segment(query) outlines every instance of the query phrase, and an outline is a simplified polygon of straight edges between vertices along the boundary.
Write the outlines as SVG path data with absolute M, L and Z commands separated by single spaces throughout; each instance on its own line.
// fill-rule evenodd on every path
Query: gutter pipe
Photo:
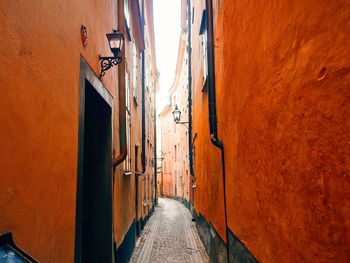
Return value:
M 119 129 L 120 151 L 119 155 L 115 158 L 115 149 L 113 146 L 113 153 L 112 164 L 113 170 L 112 201 L 112 205 L 114 202 L 114 188 L 115 182 L 114 171 L 118 165 L 122 163 L 126 159 L 127 153 L 126 123 L 126 110 L 125 75 L 125 61 L 124 59 L 120 65 L 119 64 L 118 71 L 118 85 L 119 123 Z M 118 23 L 120 32 L 125 33 L 124 18 L 124 1 L 120 0 L 118 2 Z M 114 220 L 114 209 L 112 209 L 112 216 L 113 214 L 112 223 L 112 234 L 113 244 L 114 248 L 112 252 L 112 257 L 113 263 L 116 259 L 116 252 L 117 248 L 116 243 L 114 237 L 115 237 Z M 122 56 L 125 57 L 125 50 L 122 51 Z
M 156 205 L 158 204 L 157 193 L 157 125 L 156 105 L 156 92 L 157 78 L 156 76 L 156 81 L 154 84 L 154 184 L 155 198 L 154 205 Z
M 209 119 L 210 133 L 210 137 L 212 144 L 221 150 L 222 173 L 224 202 L 225 229 L 226 236 L 227 254 L 227 262 L 229 262 L 229 246 L 228 227 L 227 216 L 226 193 L 226 178 L 225 169 L 224 146 L 223 141 L 218 138 L 217 124 L 216 103 L 216 96 L 215 73 L 215 67 L 214 44 L 214 36 L 213 13 L 213 5 L 212 0 L 206 0 L 207 15 L 208 29 L 207 27 L 208 37 L 207 45 L 208 55 L 208 99 Z
M 127 155 L 127 150 L 126 127 L 126 109 L 125 100 L 126 102 L 125 93 L 125 78 L 124 74 L 125 70 L 125 61 L 124 59 L 120 65 L 119 64 L 118 71 L 118 89 L 119 111 L 119 130 L 120 148 L 120 152 L 118 156 L 113 158 L 112 164 L 114 169 L 120 164 L 124 161 Z M 119 30 L 123 33 L 125 33 L 124 26 L 124 5 L 123 1 L 118 1 L 118 20 Z M 123 50 L 123 56 L 125 56 L 125 50 Z
M 187 0 L 187 14 L 188 26 L 187 39 L 188 45 L 187 43 L 188 61 L 188 116 L 189 124 L 188 131 L 189 157 L 190 175 L 194 178 L 193 159 L 193 154 L 192 127 L 192 71 L 191 66 L 192 62 L 191 57 L 192 52 L 191 41 L 191 0 Z
M 145 138 L 146 137 L 145 130 L 145 52 L 143 48 L 142 52 L 141 71 L 141 78 L 142 100 L 141 104 L 142 112 L 142 157 L 142 169 L 141 174 L 145 173 L 146 169 L 146 159 Z M 142 35 L 144 39 L 144 32 L 145 16 L 144 12 L 145 6 L 145 0 L 142 0 Z

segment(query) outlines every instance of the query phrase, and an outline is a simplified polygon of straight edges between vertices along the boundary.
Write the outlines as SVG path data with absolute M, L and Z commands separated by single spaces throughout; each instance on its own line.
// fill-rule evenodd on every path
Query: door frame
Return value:
M 83 210 L 84 202 L 83 198 L 84 194 L 83 188 L 84 182 L 84 144 L 85 110 L 85 102 L 86 82 L 87 80 L 109 106 L 111 109 L 111 151 L 112 153 L 113 141 L 113 116 L 114 112 L 113 101 L 113 97 L 104 85 L 86 62 L 83 57 L 80 57 L 80 69 L 79 92 L 79 117 L 78 124 L 79 122 L 78 131 L 78 158 L 77 173 L 76 208 L 75 240 L 74 259 L 74 263 L 82 263 L 83 243 L 82 236 L 83 218 Z M 111 220 L 112 224 L 111 228 L 112 242 L 111 247 L 112 259 L 114 259 L 114 255 L 113 216 L 113 179 L 112 158 L 111 154 L 110 183 L 111 181 L 110 202 L 108 205 L 111 207 L 111 213 L 112 217 Z

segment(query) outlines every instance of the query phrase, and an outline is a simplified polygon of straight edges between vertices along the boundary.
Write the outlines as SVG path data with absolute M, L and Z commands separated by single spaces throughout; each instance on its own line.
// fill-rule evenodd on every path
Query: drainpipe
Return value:
M 156 80 L 154 84 L 154 184 L 155 198 L 154 205 L 156 205 L 158 204 L 157 193 L 157 124 L 156 105 L 156 90 L 158 78 L 158 75 L 157 77 L 156 75 Z M 157 75 L 157 71 L 156 74 Z
M 144 174 L 146 170 L 146 153 L 145 140 L 146 136 L 145 125 L 145 50 L 144 52 L 145 47 L 144 47 L 141 54 L 141 94 L 142 92 L 141 100 L 142 122 L 142 148 L 141 159 L 142 169 L 139 175 Z M 145 6 L 145 2 L 146 1 L 142 0 L 142 15 L 141 19 L 142 23 L 142 36 L 144 40 L 144 28 L 145 16 L 144 12 Z M 144 199 L 140 198 L 142 199 L 141 212 L 141 221 L 142 223 L 143 213 Z M 145 186 L 144 182 L 142 185 Z
M 113 155 L 112 162 L 113 170 L 126 159 L 127 153 L 126 123 L 126 114 L 125 83 L 125 59 L 124 59 L 118 67 L 118 85 L 119 119 L 119 128 L 120 152 L 118 156 L 115 156 L 115 149 L 113 146 Z M 124 0 L 118 0 L 118 24 L 120 32 L 125 34 L 124 19 Z M 113 216 L 112 232 L 113 238 L 113 242 L 114 248 L 112 253 L 113 263 L 115 260 L 115 255 L 117 247 L 114 239 L 115 235 L 114 222 L 114 208 L 112 212 Z M 115 178 L 113 172 L 112 199 L 112 204 L 114 201 L 114 190 Z M 125 48 L 122 52 L 122 56 L 125 58 Z
M 207 27 L 208 39 L 207 43 L 208 57 L 208 99 L 209 117 L 210 133 L 210 137 L 212 144 L 221 150 L 222 174 L 223 185 L 224 205 L 225 228 L 226 232 L 227 254 L 227 262 L 229 262 L 229 246 L 228 229 L 227 216 L 226 193 L 226 180 L 225 169 L 224 146 L 223 142 L 218 137 L 217 125 L 216 104 L 216 97 L 215 74 L 215 67 L 214 44 L 214 36 L 213 13 L 213 5 L 212 0 L 206 0 L 207 16 L 207 21 L 208 29 Z
M 192 139 L 192 86 L 191 59 L 192 50 L 191 43 L 191 0 L 187 0 L 187 13 L 188 27 L 187 38 L 188 66 L 188 115 L 189 125 L 188 132 L 189 156 L 190 174 L 193 178 L 194 175 L 193 166 L 193 147 L 192 149 L 193 144 Z
M 146 136 L 145 131 L 145 52 L 143 48 L 142 52 L 141 71 L 141 75 L 142 103 L 142 152 L 142 169 L 141 174 L 145 173 L 146 169 L 146 158 L 145 139 Z M 143 6 L 145 5 L 144 0 L 142 0 L 142 35 L 144 39 L 144 21 L 145 23 L 144 11 L 145 7 Z
M 126 102 L 125 95 L 125 78 L 124 74 L 125 70 L 125 59 L 119 66 L 118 69 L 118 89 L 119 111 L 119 130 L 120 148 L 120 152 L 118 156 L 113 158 L 113 168 L 115 169 L 118 165 L 124 161 L 127 155 L 127 150 L 126 127 L 126 109 L 125 100 Z M 120 0 L 118 3 L 118 23 L 120 32 L 124 33 L 124 2 Z M 123 57 L 125 56 L 125 52 L 123 49 Z
M 193 163 L 193 149 L 192 126 L 192 65 L 192 59 L 191 54 L 192 56 L 191 35 L 191 0 L 187 0 L 187 42 L 188 64 L 188 118 L 189 122 L 188 133 L 189 160 L 190 176 L 191 176 L 190 180 L 192 180 L 192 185 L 195 180 L 194 174 Z M 194 204 L 195 195 L 194 192 L 194 188 L 190 189 L 190 191 L 192 195 L 192 203 L 193 201 L 192 207 L 193 207 L 191 211 L 192 217 L 192 221 L 195 221 Z

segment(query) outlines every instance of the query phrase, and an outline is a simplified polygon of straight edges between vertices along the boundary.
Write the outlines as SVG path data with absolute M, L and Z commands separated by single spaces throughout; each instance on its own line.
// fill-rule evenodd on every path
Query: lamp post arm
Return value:
M 101 77 L 105 75 L 105 72 L 115 65 L 117 65 L 121 63 L 122 61 L 122 57 L 107 57 L 99 56 L 100 62 L 101 72 L 99 78 L 103 78 Z
M 187 122 L 182 122 L 178 121 L 178 122 L 175 123 L 177 124 L 181 124 L 185 126 L 187 128 L 189 127 L 185 124 L 189 124 L 188 120 Z

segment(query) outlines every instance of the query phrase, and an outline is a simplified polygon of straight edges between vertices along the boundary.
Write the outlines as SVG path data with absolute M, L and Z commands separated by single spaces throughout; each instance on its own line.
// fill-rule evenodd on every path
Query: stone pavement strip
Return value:
M 133 263 L 165 263 L 169 262 L 194 263 L 209 263 L 211 262 L 199 237 L 196 228 L 195 223 L 191 221 L 191 215 L 187 208 L 186 208 L 179 202 L 171 199 L 159 198 L 158 200 L 159 204 L 155 209 L 154 213 L 149 220 L 136 243 L 136 246 L 130 262 Z

